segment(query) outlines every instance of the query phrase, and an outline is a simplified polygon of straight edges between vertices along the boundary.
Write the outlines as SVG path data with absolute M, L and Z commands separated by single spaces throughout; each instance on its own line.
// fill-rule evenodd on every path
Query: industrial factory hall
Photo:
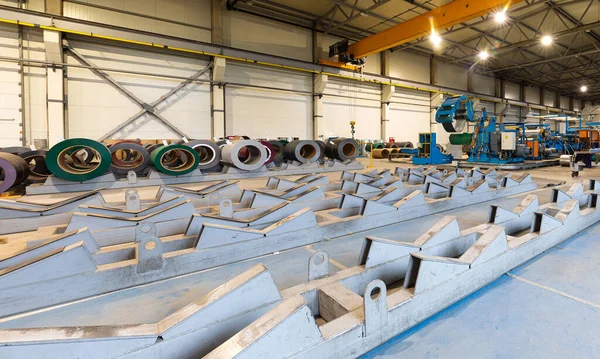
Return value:
M 0 0 L 0 359 L 235 359 L 557 358 L 600 358 L 600 0 Z

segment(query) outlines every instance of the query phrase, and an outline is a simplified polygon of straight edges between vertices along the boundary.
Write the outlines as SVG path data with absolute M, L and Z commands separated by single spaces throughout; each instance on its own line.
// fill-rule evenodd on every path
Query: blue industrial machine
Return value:
M 436 133 L 419 133 L 419 143 L 417 149 L 407 149 L 413 151 L 412 163 L 416 165 L 423 165 L 446 164 L 453 162 L 453 156 L 448 154 L 444 154 L 437 145 Z M 416 150 L 417 154 L 414 154 L 414 150 Z M 404 152 L 405 148 L 400 151 Z
M 488 117 L 487 112 L 484 108 L 480 117 L 475 117 L 475 105 L 473 100 L 464 95 L 447 98 L 436 112 L 436 122 L 442 124 L 445 130 L 452 133 L 461 132 L 465 129 L 467 122 L 473 123 L 474 131 L 472 135 L 466 134 L 467 140 L 471 137 L 469 157 L 468 162 L 503 164 L 523 162 L 526 156 L 531 155 L 531 149 L 524 143 L 518 143 L 519 129 L 506 126 L 502 123 L 498 123 L 495 116 Z M 464 141 L 465 135 L 453 137 Z M 467 144 L 463 142 L 459 144 Z
M 474 101 L 468 97 L 464 95 L 447 98 L 441 105 L 436 112 L 436 122 L 442 124 L 445 130 L 450 133 L 461 132 L 465 129 L 466 122 L 473 122 L 475 118 Z
M 499 164 L 506 164 L 523 162 L 526 156 L 531 155 L 531 149 L 524 144 L 517 141 L 520 132 L 518 128 L 513 128 L 502 123 L 497 123 L 495 116 L 488 117 L 487 112 L 484 108 L 482 114 L 477 120 L 473 136 L 475 140 L 469 155 L 468 162 L 475 162 Z

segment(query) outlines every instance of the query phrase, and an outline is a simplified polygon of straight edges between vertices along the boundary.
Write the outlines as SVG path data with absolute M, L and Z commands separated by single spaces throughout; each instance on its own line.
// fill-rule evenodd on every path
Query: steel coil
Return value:
M 221 157 L 223 162 L 242 170 L 252 171 L 261 168 L 267 160 L 267 152 L 264 146 L 259 142 L 251 140 L 235 140 L 228 144 L 224 145 L 221 150 Z
M 398 142 L 399 147 L 402 148 L 414 148 L 414 146 L 412 142 L 408 141 L 404 142 Z
M 199 156 L 199 163 L 198 168 L 201 170 L 209 169 L 213 168 L 217 166 L 221 160 L 221 152 L 219 147 L 214 141 L 206 140 L 191 140 L 183 145 L 193 148 Z
M 273 162 L 275 158 L 275 148 L 267 141 L 262 141 L 261 139 L 260 143 L 264 146 L 266 151 L 267 151 L 267 160 L 265 163 L 265 165 Z
M 380 149 L 385 148 L 385 147 L 383 143 L 367 143 L 365 147 L 365 149 L 367 152 L 371 152 L 374 149 Z
M 397 144 L 399 143 L 392 142 L 388 142 L 384 143 L 385 148 L 398 148 L 401 147 Z
M 284 157 L 289 159 L 303 163 L 316 162 L 321 156 L 321 150 L 319 146 L 315 141 L 305 140 L 297 140 L 288 143 L 284 149 Z
M 274 153 L 273 164 L 278 165 L 282 162 L 284 155 L 284 151 L 285 145 L 279 141 L 268 141 L 272 148 Z
M 30 173 L 29 178 L 32 180 L 42 180 L 46 178 L 51 175 L 51 173 L 46 164 L 46 157 L 48 151 L 44 150 L 37 150 L 33 151 L 29 150 L 31 151 L 20 153 L 19 156 L 26 161 L 29 167 Z
M 66 180 L 79 182 L 89 180 L 104 174 L 109 168 L 111 164 L 111 155 L 109 149 L 101 143 L 90 139 L 80 138 L 63 140 L 51 148 L 46 155 L 46 164 L 51 173 L 56 176 Z M 82 151 L 86 153 L 86 159 L 82 160 L 77 156 Z M 90 151 L 94 155 L 89 155 Z
M 391 152 L 391 149 L 385 148 L 381 148 L 383 149 L 375 149 L 370 153 L 372 153 L 372 157 L 376 159 L 388 158 Z
M 326 144 L 326 156 L 331 159 L 336 159 L 342 161 L 351 160 L 355 159 L 358 155 L 358 143 L 354 139 L 348 138 L 346 139 L 338 139 L 331 141 Z
M 571 156 L 569 155 L 561 155 L 559 159 L 559 162 L 560 166 L 566 167 L 570 167 L 571 160 Z
M 2 180 L 0 183 L 0 193 L 4 192 L 13 187 L 22 184 L 29 177 L 29 166 L 25 160 L 18 156 L 10 153 L 0 153 L 0 168 L 3 175 Z
M 318 140 L 313 141 L 319 146 L 321 153 L 319 159 L 320 160 L 322 160 L 325 156 L 325 142 Z
M 111 154 L 111 164 L 110 169 L 113 173 L 122 175 L 126 174 L 130 171 L 133 171 L 139 174 L 143 172 L 148 167 L 150 160 L 150 155 L 147 149 L 138 143 L 127 141 L 123 141 L 112 145 L 109 150 Z
M 173 144 L 166 146 L 162 146 L 152 152 L 150 156 L 150 161 L 157 170 L 163 173 L 176 176 L 188 174 L 197 169 L 200 159 L 197 153 L 191 148 L 184 145 Z

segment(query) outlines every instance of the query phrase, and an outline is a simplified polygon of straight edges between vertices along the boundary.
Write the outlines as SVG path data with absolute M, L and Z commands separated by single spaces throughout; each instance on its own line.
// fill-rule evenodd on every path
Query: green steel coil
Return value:
M 46 155 L 46 165 L 52 174 L 60 178 L 71 181 L 81 182 L 95 178 L 105 173 L 109 168 L 111 164 L 111 154 L 107 147 L 101 143 L 90 139 L 80 138 L 75 138 L 62 141 L 52 147 Z M 84 148 L 91 149 L 94 153 L 95 160 L 85 164 L 78 165 L 70 155 Z
M 187 174 L 197 169 L 200 162 L 199 154 L 195 150 L 188 146 L 177 144 L 172 144 L 167 146 L 161 146 L 153 151 L 150 156 L 150 161 L 157 170 L 166 174 L 177 176 Z M 174 161 L 171 159 L 166 158 L 174 153 L 178 153 L 179 160 Z
M 286 140 L 277 140 L 284 145 L 284 146 L 288 144 L 290 142 Z
M 449 142 L 453 145 L 467 145 L 471 144 L 473 133 L 463 133 L 459 134 L 450 134 L 449 138 Z
M 385 148 L 385 145 L 382 143 L 367 143 L 366 146 L 366 151 L 371 152 L 373 148 L 374 149 L 381 149 Z

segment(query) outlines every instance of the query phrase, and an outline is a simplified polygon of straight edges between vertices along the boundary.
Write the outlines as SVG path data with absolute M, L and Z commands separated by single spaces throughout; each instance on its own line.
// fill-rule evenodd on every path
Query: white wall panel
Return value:
M 83 2 L 104 7 L 100 8 L 70 2 L 65 0 L 63 4 L 63 15 L 68 17 L 124 27 L 207 42 L 211 42 L 211 34 L 209 30 L 178 24 L 169 23 L 160 19 L 177 21 L 181 23 L 211 28 L 211 5 L 210 0 L 78 0 Z M 135 14 L 151 16 L 158 19 L 151 19 L 134 15 Z M 134 14 L 119 13 L 120 9 Z
M 580 99 L 575 99 L 574 97 L 573 102 L 573 110 L 576 111 L 581 111 L 582 109 L 582 104 Z
M 430 94 L 425 92 L 416 91 L 407 89 L 396 88 L 396 92 L 392 98 L 390 105 L 387 126 L 387 133 L 388 137 L 395 137 L 396 141 L 411 141 L 416 147 L 419 133 L 430 132 L 430 120 L 431 116 L 430 101 Z
M 525 101 L 529 103 L 536 104 L 540 104 L 540 88 L 536 87 L 526 86 L 525 89 Z
M 228 86 L 226 87 L 225 110 L 227 135 L 244 135 L 257 138 L 298 137 L 304 139 L 312 137 L 312 96 L 308 94 L 295 94 L 291 92 L 285 92 L 246 87 Z M 254 65 L 228 63 L 225 74 L 226 82 L 286 89 L 290 90 L 310 92 L 312 88 L 312 76 L 305 73 L 268 69 Z
M 505 98 L 519 101 L 520 99 L 520 86 L 517 84 L 506 82 L 505 85 Z
M 10 62 L 2 62 L 0 65 L 0 147 L 15 146 L 21 144 L 20 135 L 22 119 L 21 108 L 21 88 L 20 84 L 21 80 L 19 72 L 19 64 Z M 17 27 L 5 25 L 0 25 L 0 56 L 19 58 Z
M 283 23 L 265 19 L 250 15 L 233 11 L 225 11 L 223 14 L 223 41 L 224 45 L 237 48 L 307 61 L 312 61 L 312 32 L 306 29 L 289 25 Z
M 495 78 L 476 74 L 473 74 L 473 87 L 475 92 L 493 96 L 495 95 Z
M 570 102 L 569 97 L 563 96 L 562 96 L 560 98 L 560 108 L 568 110 L 569 108 Z
M 439 85 L 457 89 L 465 90 L 466 91 L 468 87 L 468 82 L 467 75 L 468 69 L 462 66 L 446 63 L 441 60 L 437 60 L 437 79 Z
M 547 90 L 544 90 L 544 101 L 543 105 L 551 107 L 558 106 L 558 104 L 555 104 L 555 92 Z
M 47 112 L 46 69 L 38 67 L 28 67 L 26 66 L 24 70 L 25 106 L 24 111 L 24 115 L 26 126 L 26 137 L 29 144 L 34 144 L 36 139 L 41 140 L 47 139 L 48 135 L 47 131 Z M 29 59 L 41 61 L 45 61 L 45 48 L 41 31 L 25 28 L 23 36 L 24 57 Z
M 356 132 L 355 137 L 358 139 L 381 139 L 381 121 L 380 90 L 379 86 L 365 84 L 354 81 L 345 81 L 338 79 L 330 78 L 323 99 L 323 133 L 326 138 L 335 136 L 344 137 L 351 137 L 350 120 L 356 121 Z M 332 95 L 344 96 L 338 97 Z
M 68 71 L 68 125 L 69 137 L 83 137 L 98 138 L 125 121 L 139 111 L 139 106 L 99 76 L 87 69 L 70 67 Z M 189 77 L 207 65 L 208 61 L 89 43 L 71 41 L 71 45 L 84 55 L 90 61 L 100 67 L 176 76 Z M 158 112 L 191 138 L 211 138 L 210 102 L 210 89 L 207 84 L 191 83 L 157 107 Z M 110 76 L 143 101 L 150 103 L 158 99 L 184 80 L 112 72 L 108 72 Z M 135 138 L 150 139 L 177 138 L 177 135 L 153 117 L 146 114 L 133 125 L 127 127 L 117 138 Z M 68 60 L 69 64 L 79 64 L 78 60 L 69 54 Z M 206 79 L 210 76 L 206 74 L 201 79 Z
M 389 54 L 390 63 L 389 66 L 390 76 L 403 79 L 425 83 L 430 83 L 430 57 L 407 51 L 394 51 Z

